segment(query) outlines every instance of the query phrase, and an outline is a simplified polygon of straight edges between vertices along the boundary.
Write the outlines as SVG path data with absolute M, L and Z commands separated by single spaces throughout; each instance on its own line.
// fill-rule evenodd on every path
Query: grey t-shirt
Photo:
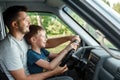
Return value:
M 26 75 L 27 75 L 29 74 L 27 68 L 27 62 L 26 64 L 27 60 L 27 54 L 28 46 L 25 40 L 24 39 L 20 41 L 16 40 L 13 36 L 12 38 L 12 35 L 9 34 L 5 39 L 0 42 L 0 63 L 7 76 L 9 79 L 10 80 L 14 80 L 10 73 L 8 72 L 14 70 L 18 70 L 24 68 Z

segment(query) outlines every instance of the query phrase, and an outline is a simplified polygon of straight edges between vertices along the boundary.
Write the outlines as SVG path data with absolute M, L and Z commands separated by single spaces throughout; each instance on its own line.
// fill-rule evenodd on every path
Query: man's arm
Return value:
M 79 36 L 75 36 L 77 35 L 73 36 L 67 36 L 55 38 L 48 39 L 46 44 L 46 48 L 53 48 L 59 46 L 59 45 L 68 41 L 74 41 L 76 38 L 80 43 L 80 39 Z
M 61 67 L 58 66 L 58 67 L 51 71 L 44 72 L 36 74 L 28 75 L 27 76 L 24 72 L 24 69 L 22 69 L 11 71 L 10 72 L 15 79 L 16 80 L 44 80 L 55 75 L 61 74 L 67 70 L 68 70 L 67 66 Z

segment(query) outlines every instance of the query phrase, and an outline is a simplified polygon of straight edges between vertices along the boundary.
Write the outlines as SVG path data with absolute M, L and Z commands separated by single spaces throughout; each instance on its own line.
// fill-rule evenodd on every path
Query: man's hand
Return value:
M 66 65 L 62 67 L 58 66 L 53 70 L 54 73 L 55 71 L 56 75 L 59 75 L 67 71 L 68 69 L 67 65 Z
M 70 51 L 72 49 L 77 50 L 77 49 L 79 45 L 81 40 L 79 36 L 77 34 L 76 36 L 72 36 L 71 39 L 71 43 L 68 44 L 64 50 Z
M 80 37 L 77 35 L 73 36 L 72 35 L 71 42 L 74 42 L 76 39 L 79 44 L 81 41 Z

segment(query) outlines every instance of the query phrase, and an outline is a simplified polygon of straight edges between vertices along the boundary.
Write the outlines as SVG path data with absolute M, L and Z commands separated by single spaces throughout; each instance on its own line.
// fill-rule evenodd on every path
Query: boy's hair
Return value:
M 13 21 L 18 17 L 18 13 L 21 11 L 27 12 L 27 7 L 23 6 L 12 6 L 8 8 L 3 12 L 3 19 L 5 24 L 8 28 L 9 30 L 10 28 L 12 20 Z
M 25 35 L 25 39 L 29 45 L 30 43 L 31 45 L 30 39 L 31 37 L 37 34 L 38 34 L 39 30 L 40 31 L 45 29 L 41 26 L 35 25 L 30 25 L 29 28 L 30 31 Z

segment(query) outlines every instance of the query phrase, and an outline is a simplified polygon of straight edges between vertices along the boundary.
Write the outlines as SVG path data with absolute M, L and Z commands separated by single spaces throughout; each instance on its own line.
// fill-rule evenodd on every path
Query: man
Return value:
M 8 8 L 7 8 L 3 14 L 4 22 L 8 28 L 9 29 L 9 33 L 4 40 L 1 41 L 0 46 L 0 52 L 1 50 L 0 57 L 0 64 L 2 65 L 3 69 L 7 75 L 7 76 L 9 79 L 10 80 L 43 80 L 58 74 L 64 73 L 67 69 L 67 66 L 62 67 L 58 67 L 51 71 L 43 72 L 45 73 L 40 73 L 32 75 L 30 75 L 27 69 L 26 61 L 27 61 L 26 55 L 28 48 L 28 46 L 23 37 L 24 37 L 25 34 L 29 32 L 29 27 L 30 23 L 27 13 L 26 15 L 27 8 L 24 6 L 13 6 Z M 46 47 L 54 47 L 69 40 L 73 41 L 73 40 L 77 39 L 79 41 L 81 40 L 78 37 L 74 36 L 68 36 L 66 37 L 57 38 L 53 39 L 49 39 L 46 44 Z M 63 77 L 58 77 L 59 80 L 73 80 L 69 77 L 65 77 L 67 76 Z M 72 50 L 72 46 L 68 46 L 71 47 Z M 56 79 L 52 79 L 50 80 L 54 80 Z

